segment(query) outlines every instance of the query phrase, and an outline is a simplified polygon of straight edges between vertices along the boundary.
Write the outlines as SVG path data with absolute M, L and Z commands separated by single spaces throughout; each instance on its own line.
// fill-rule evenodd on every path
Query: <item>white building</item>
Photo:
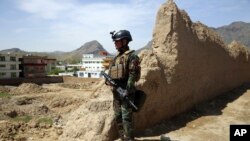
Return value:
M 20 56 L 13 54 L 0 54 L 0 79 L 13 78 L 18 78 L 21 71 L 19 67 L 19 66 L 21 63 L 19 60 Z
M 74 72 L 64 72 L 62 73 L 57 74 L 60 76 L 74 76 Z
M 78 77 L 91 78 L 100 78 L 102 77 L 100 73 L 103 69 L 104 71 L 103 60 L 108 56 L 94 56 L 94 54 L 83 54 L 82 62 L 82 66 L 81 68 L 82 70 L 77 72 Z

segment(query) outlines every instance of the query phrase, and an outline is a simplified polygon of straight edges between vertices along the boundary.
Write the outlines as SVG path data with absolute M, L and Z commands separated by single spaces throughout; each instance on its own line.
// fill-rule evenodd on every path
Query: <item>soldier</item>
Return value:
M 140 76 L 140 63 L 139 58 L 135 53 L 134 55 L 134 50 L 130 50 L 128 45 L 131 40 L 132 42 L 132 38 L 130 32 L 126 30 L 121 30 L 117 32 L 110 32 L 111 35 L 112 33 L 112 38 L 114 42 L 115 46 L 118 51 L 118 53 L 114 58 L 111 63 L 109 69 L 109 75 L 113 78 L 116 83 L 124 89 L 126 89 L 126 94 L 120 96 L 117 92 L 115 88 L 114 87 L 112 91 L 113 93 L 113 106 L 117 128 L 121 140 L 126 141 L 133 141 L 134 139 L 133 123 L 132 119 L 133 109 L 132 107 L 124 97 L 128 97 L 131 101 L 134 101 L 135 93 L 136 89 L 135 86 L 135 82 L 139 80 Z

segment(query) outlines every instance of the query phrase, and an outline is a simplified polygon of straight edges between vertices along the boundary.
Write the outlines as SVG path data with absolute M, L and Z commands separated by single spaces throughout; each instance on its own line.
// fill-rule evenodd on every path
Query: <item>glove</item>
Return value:
M 128 96 L 127 92 L 125 93 L 120 94 L 120 98 L 123 100 Z
M 121 100 L 124 100 L 128 95 L 128 94 L 127 90 L 121 89 L 123 88 L 118 88 L 117 90 L 119 94 Z

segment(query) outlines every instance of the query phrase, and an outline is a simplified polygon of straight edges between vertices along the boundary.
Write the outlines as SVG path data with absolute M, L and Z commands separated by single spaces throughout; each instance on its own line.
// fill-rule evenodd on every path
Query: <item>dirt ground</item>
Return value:
M 63 132 L 62 128 L 65 123 L 64 118 L 65 120 L 71 111 L 76 109 L 91 97 L 96 85 L 99 82 L 89 82 L 89 81 L 83 84 L 67 84 L 63 83 L 53 84 L 45 84 L 41 86 L 33 84 L 23 84 L 18 87 L 8 86 L 0 86 L 0 93 L 8 93 L 10 94 L 0 97 L 0 140 L 3 141 L 14 140 L 21 141 L 32 140 L 37 141 L 58 140 L 58 138 Z M 163 122 L 151 128 L 137 134 L 136 140 L 153 141 L 161 140 L 161 136 L 166 136 L 171 138 L 171 140 L 186 141 L 211 141 L 229 141 L 229 124 L 250 124 L 250 85 L 247 84 L 224 94 L 212 100 L 197 105 L 189 111 L 171 119 Z
M 151 141 L 155 141 L 160 140 L 162 136 L 169 137 L 174 141 L 229 141 L 229 129 L 230 125 L 239 124 L 250 124 L 250 84 L 246 84 L 229 92 L 223 94 L 213 100 L 207 101 L 195 106 L 194 108 L 189 111 L 155 126 L 151 129 L 147 129 L 137 140 Z
M 0 141 L 9 140 L 25 141 L 26 140 L 42 140 L 46 141 L 51 140 L 57 140 L 62 133 L 62 126 L 64 125 L 64 121 L 70 112 L 71 111 L 76 109 L 92 96 L 93 90 L 92 86 L 94 86 L 96 82 L 85 82 L 87 83 L 75 84 L 67 84 L 63 83 L 53 84 L 45 84 L 41 86 L 35 84 L 29 83 L 24 83 L 17 87 L 11 86 L 0 86 L 0 93 L 6 93 L 0 97 Z

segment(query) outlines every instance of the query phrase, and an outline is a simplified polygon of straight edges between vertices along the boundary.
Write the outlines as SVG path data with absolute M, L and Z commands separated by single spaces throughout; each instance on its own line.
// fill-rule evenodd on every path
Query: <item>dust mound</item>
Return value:
M 11 90 L 3 86 L 0 86 L 0 93 L 9 93 L 10 91 Z
M 43 88 L 43 87 L 33 83 L 24 83 L 18 86 L 18 87 L 13 89 L 13 90 L 10 91 L 11 94 L 22 94 L 37 93 L 43 93 L 50 92 L 50 90 L 45 88 Z
M 71 113 L 69 118 L 68 118 L 62 134 L 59 139 L 62 141 L 75 140 L 113 140 L 115 131 L 109 129 L 114 129 L 113 126 L 113 118 L 112 99 L 112 95 L 109 87 L 104 85 L 104 81 L 103 81 L 96 86 L 100 88 L 95 92 L 93 93 L 93 97 L 87 101 L 76 110 Z

